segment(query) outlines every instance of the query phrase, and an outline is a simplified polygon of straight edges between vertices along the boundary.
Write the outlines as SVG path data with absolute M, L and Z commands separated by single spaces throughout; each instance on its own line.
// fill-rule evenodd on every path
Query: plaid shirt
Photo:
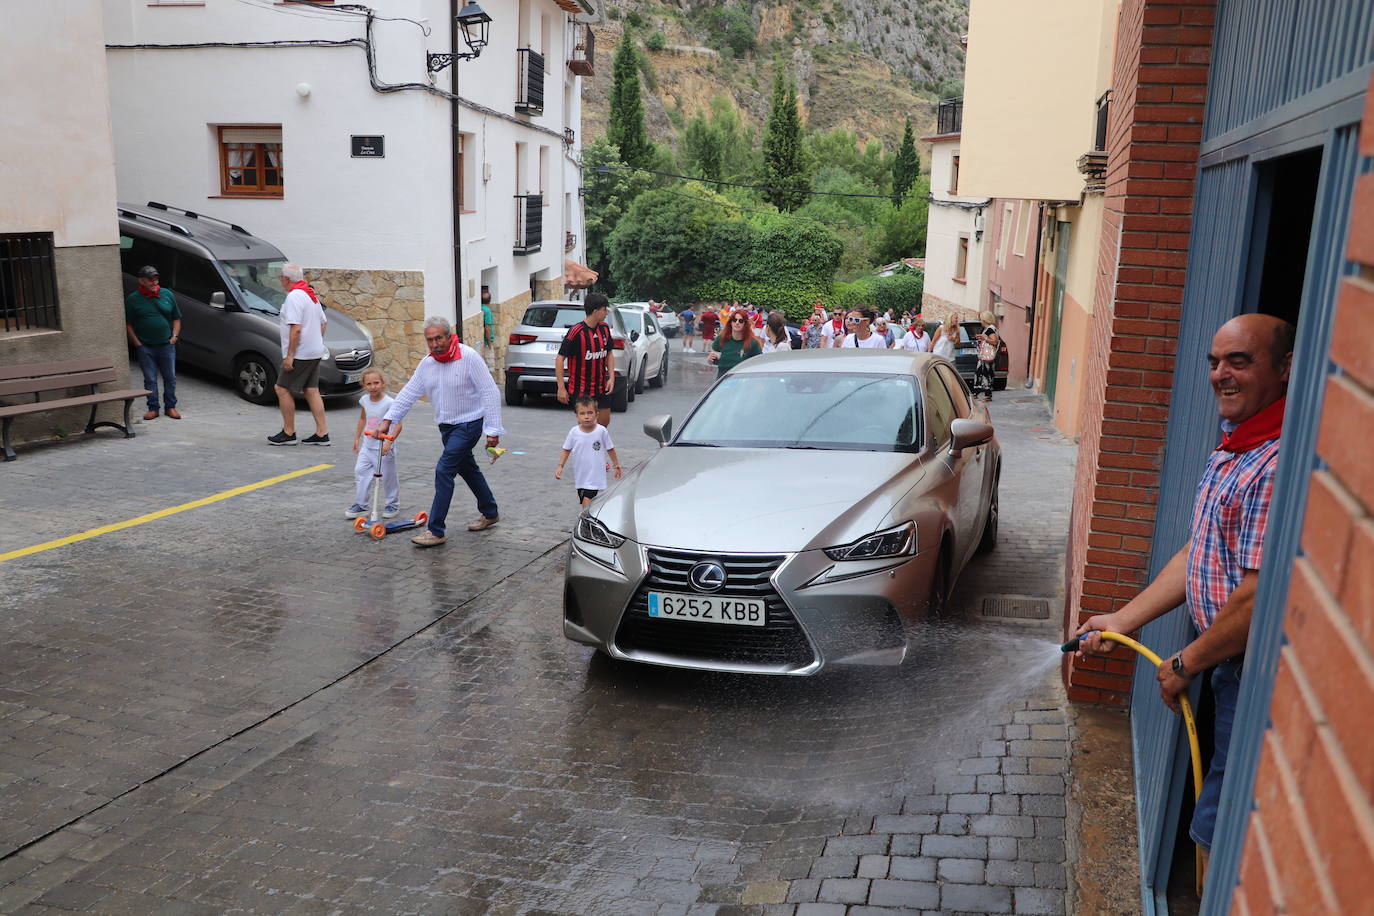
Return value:
M 1199 632 L 1207 630 L 1242 579 L 1245 570 L 1259 570 L 1280 440 L 1275 439 L 1248 451 L 1237 453 L 1220 450 L 1213 452 L 1198 487 L 1191 526 L 1191 541 L 1187 569 L 1187 603 Z

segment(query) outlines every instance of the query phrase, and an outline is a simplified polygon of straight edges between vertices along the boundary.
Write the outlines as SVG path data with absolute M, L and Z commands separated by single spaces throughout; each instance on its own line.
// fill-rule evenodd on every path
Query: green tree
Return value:
M 620 160 L 628 165 L 640 168 L 651 167 L 654 157 L 654 151 L 647 134 L 640 88 L 639 53 L 634 44 L 631 30 L 627 27 L 617 48 L 613 61 L 607 137 L 618 151 Z
M 889 208 L 881 217 L 874 231 L 874 255 L 878 263 L 890 263 L 905 257 L 923 257 L 925 252 L 927 226 L 929 185 L 925 179 L 919 179 L 912 187 L 910 193 L 899 206 Z
M 892 165 L 892 188 L 894 205 L 900 205 L 901 201 L 919 178 L 920 172 L 920 161 L 916 149 L 911 120 L 907 118 L 902 141 Z
M 735 181 L 749 177 L 756 172 L 757 159 L 752 131 L 745 125 L 732 99 L 724 95 L 718 95 L 712 99 L 709 112 L 699 112 L 692 117 L 682 134 L 682 164 L 685 172 L 716 181 Z
M 798 111 L 795 86 L 784 80 L 781 64 L 776 68 L 771 109 L 767 120 L 763 142 L 763 183 L 773 190 L 765 192 L 768 199 L 781 210 L 788 211 L 795 210 L 805 202 L 805 195 L 796 192 L 809 190 L 810 184 L 806 173 L 802 142 L 802 130 Z
M 609 242 L 610 268 L 615 277 L 617 295 L 680 300 L 714 268 L 702 256 L 716 227 L 731 218 L 722 197 L 709 190 L 689 185 L 681 188 L 648 190 L 637 198 L 610 234 Z
M 638 197 L 653 186 L 656 179 L 650 174 L 624 168 L 617 150 L 606 137 L 602 135 L 583 148 L 583 185 L 585 189 L 585 225 L 587 264 L 601 274 L 597 286 L 612 293 L 616 288 L 615 276 L 611 273 L 608 240 L 611 232 Z

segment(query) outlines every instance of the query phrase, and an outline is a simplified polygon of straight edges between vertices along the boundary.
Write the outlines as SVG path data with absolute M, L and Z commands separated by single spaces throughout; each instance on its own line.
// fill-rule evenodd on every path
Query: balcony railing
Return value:
M 961 133 L 963 102 L 961 97 L 941 100 L 938 105 L 937 116 L 937 135 L 956 134 Z
M 576 43 L 572 55 L 568 61 L 568 66 L 571 72 L 577 75 L 589 77 L 594 75 L 595 35 L 589 24 L 580 24 L 575 26 Z
M 526 255 L 540 251 L 542 246 L 543 194 L 515 195 L 516 213 L 515 240 L 512 252 L 516 255 Z
M 544 113 L 544 56 L 528 48 L 517 49 L 517 95 L 514 108 L 518 112 L 537 115 Z
M 1108 123 L 1112 90 L 1108 89 L 1096 102 L 1096 117 L 1095 136 L 1093 149 L 1099 151 L 1105 151 L 1108 131 Z

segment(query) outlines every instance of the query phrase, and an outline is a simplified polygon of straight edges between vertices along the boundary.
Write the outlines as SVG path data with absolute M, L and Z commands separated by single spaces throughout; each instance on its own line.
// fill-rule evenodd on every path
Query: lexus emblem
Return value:
M 695 565 L 689 572 L 688 579 L 691 586 L 699 592 L 716 592 L 726 584 L 726 572 L 722 565 L 713 561 L 704 561 Z

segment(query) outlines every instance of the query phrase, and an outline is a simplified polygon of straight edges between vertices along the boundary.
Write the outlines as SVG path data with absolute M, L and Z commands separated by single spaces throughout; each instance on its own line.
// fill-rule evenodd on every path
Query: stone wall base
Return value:
M 969 309 L 925 291 L 922 298 L 922 316 L 925 321 L 944 321 L 953 316 L 958 320 L 978 320 L 978 314 L 976 310 Z
M 307 269 L 307 278 L 325 303 L 366 326 L 374 336 L 373 366 L 381 370 L 387 378 L 388 390 L 398 391 L 425 353 L 422 330 L 425 317 L 424 276 L 421 271 Z

